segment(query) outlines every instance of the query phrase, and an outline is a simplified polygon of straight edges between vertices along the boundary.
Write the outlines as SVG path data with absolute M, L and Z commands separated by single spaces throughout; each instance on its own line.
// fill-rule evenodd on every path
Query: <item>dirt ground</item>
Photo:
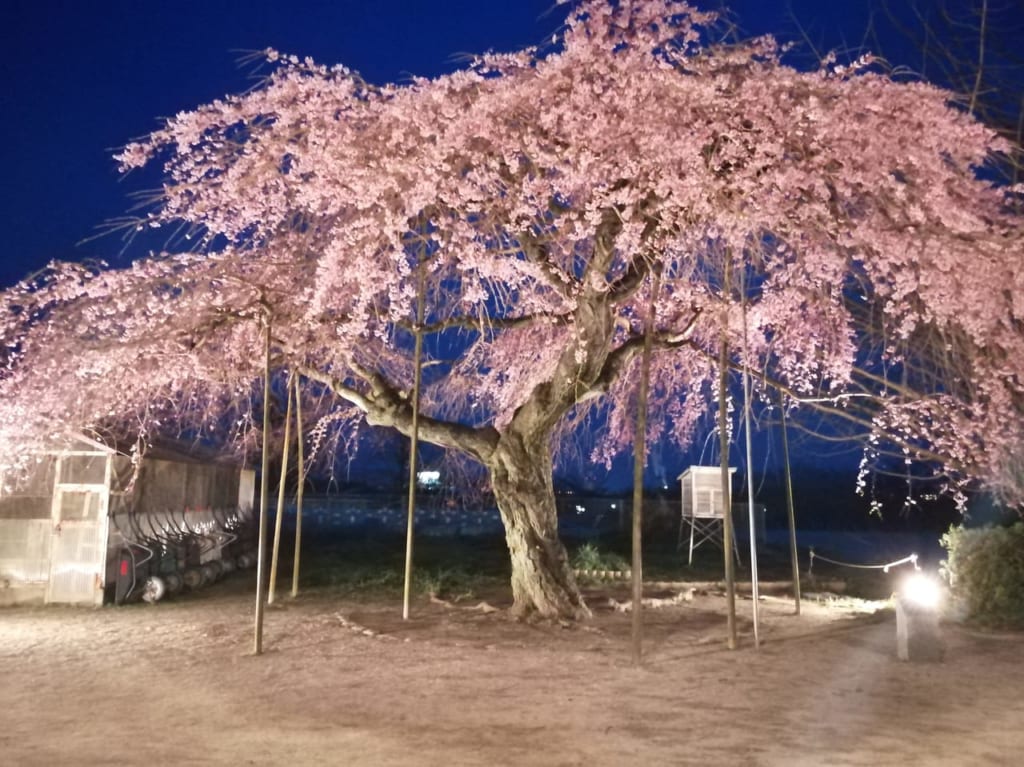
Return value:
M 477 608 L 479 597 L 446 604 L 417 599 L 410 621 L 402 622 L 400 604 L 314 592 L 267 608 L 263 656 L 252 656 L 253 596 L 242 578 L 197 595 L 159 604 L 97 609 L 26 607 L 0 609 L 0 763 L 7 765 L 586 765 L 1018 765 L 1024 757 L 1024 634 L 983 634 L 953 624 L 942 626 L 947 656 L 940 664 L 897 661 L 893 611 L 869 612 L 850 599 L 805 599 L 798 618 L 789 599 L 766 597 L 760 602 L 760 650 L 752 648 L 749 598 L 738 601 L 741 647 L 733 652 L 725 647 L 724 597 L 711 591 L 645 611 L 644 662 L 638 669 L 629 660 L 630 615 L 609 605 L 628 598 L 625 586 L 587 592 L 595 617 L 583 625 L 529 624 Z M 497 592 L 487 602 L 501 605 Z

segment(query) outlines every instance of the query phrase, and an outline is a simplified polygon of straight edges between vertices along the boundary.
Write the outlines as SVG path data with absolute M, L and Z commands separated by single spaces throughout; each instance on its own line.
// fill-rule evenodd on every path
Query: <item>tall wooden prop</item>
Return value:
M 269 463 L 268 436 L 270 428 L 270 405 L 271 367 L 271 334 L 272 324 L 269 315 L 265 319 L 265 329 L 266 333 L 265 352 L 262 455 L 261 474 L 260 505 L 258 528 L 258 540 L 256 586 L 256 599 L 254 627 L 254 643 L 253 652 L 258 655 L 262 653 L 262 645 L 264 610 L 263 576 L 265 557 L 265 545 L 267 521 L 267 507 Z
M 422 371 L 422 346 L 423 336 L 422 327 L 424 319 L 424 296 L 425 288 L 422 264 L 419 268 L 419 281 L 417 299 L 414 351 L 414 382 L 412 396 L 412 426 L 410 440 L 406 541 L 404 586 L 403 591 L 403 619 L 408 620 L 410 611 L 416 489 L 420 394 Z
M 720 458 L 723 512 L 723 543 L 727 604 L 727 643 L 729 650 L 737 647 L 735 605 L 735 578 L 733 552 L 733 530 L 731 508 L 731 479 L 729 469 L 729 453 L 730 443 L 728 429 L 727 401 L 728 395 L 728 342 L 723 332 L 721 343 L 719 366 L 719 403 L 718 424 L 720 439 Z
M 743 283 L 742 290 L 744 356 L 743 377 L 744 399 L 744 419 L 746 452 L 749 538 L 749 549 L 751 568 L 753 629 L 755 649 L 759 649 L 759 588 L 754 497 L 751 420 L 751 390 L 749 370 L 749 349 L 747 341 L 746 288 Z
M 733 554 L 734 545 L 733 540 L 734 535 L 731 508 L 731 478 L 729 470 L 729 450 L 730 446 L 727 409 L 729 381 L 729 346 L 727 333 L 728 323 L 728 305 L 731 289 L 731 254 L 726 253 L 724 269 L 723 292 L 724 304 L 721 323 L 721 342 L 719 360 L 719 402 L 718 423 L 720 443 L 720 459 L 723 514 L 723 546 L 727 601 L 727 645 L 729 649 L 735 649 L 737 645 L 735 603 L 735 576 Z
M 292 380 L 290 375 L 286 387 L 287 401 L 282 463 L 278 493 L 271 567 L 267 603 L 273 605 L 275 598 L 283 517 L 285 509 L 285 499 L 287 472 L 289 463 L 292 411 Z
M 646 455 L 647 408 L 654 327 L 655 302 L 659 286 L 659 279 L 656 273 L 653 279 L 644 334 L 644 340 L 638 396 L 638 404 L 635 428 L 632 510 L 632 614 L 631 619 L 632 659 L 635 666 L 642 662 L 642 634 L 643 630 L 642 607 L 643 580 L 642 573 L 643 473 Z
M 801 591 L 799 565 L 795 527 L 795 520 L 790 460 L 788 444 L 787 421 L 784 395 L 780 392 L 779 397 L 781 417 L 782 437 L 787 505 L 787 512 L 792 573 L 795 608 L 795 614 L 800 616 L 801 608 Z
M 299 375 L 296 375 L 293 382 L 293 393 L 295 404 L 297 441 L 296 452 L 298 475 L 298 485 L 296 495 L 296 523 L 292 578 L 291 597 L 297 597 L 299 592 L 300 561 L 302 532 L 304 485 L 306 477 L 303 441 L 304 437 L 300 393 L 300 386 Z

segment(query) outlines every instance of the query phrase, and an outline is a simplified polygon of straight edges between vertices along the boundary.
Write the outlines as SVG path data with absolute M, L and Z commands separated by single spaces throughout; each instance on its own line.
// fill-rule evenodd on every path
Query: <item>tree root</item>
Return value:
M 446 600 L 437 596 L 435 593 L 430 593 L 429 600 L 432 604 L 437 604 L 449 609 L 460 609 L 480 612 L 484 614 L 490 614 L 501 610 L 491 605 L 487 601 L 482 601 L 477 604 L 472 606 L 460 605 L 455 604 L 462 597 L 459 597 L 452 601 Z
M 380 640 L 389 640 L 393 641 L 397 638 L 390 635 L 381 633 L 350 620 L 345 617 L 342 613 L 338 612 L 335 617 L 342 626 L 356 634 Z
M 673 606 L 690 602 L 692 601 L 696 592 L 696 588 L 691 588 L 681 592 L 672 597 L 666 598 L 645 598 L 641 600 L 641 607 L 657 608 Z M 612 598 L 608 598 L 608 605 L 618 612 L 630 612 L 633 607 L 632 599 L 620 602 Z

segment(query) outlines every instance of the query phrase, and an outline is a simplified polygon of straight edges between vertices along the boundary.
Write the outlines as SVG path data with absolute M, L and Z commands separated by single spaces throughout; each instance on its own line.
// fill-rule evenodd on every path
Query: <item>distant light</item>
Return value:
M 939 605 L 942 598 L 942 590 L 938 581 L 933 577 L 920 572 L 914 572 L 903 579 L 899 590 L 900 596 L 910 603 L 921 608 L 935 610 Z
M 580 505 L 576 505 L 575 508 L 577 514 L 582 514 L 586 512 L 586 508 Z
M 436 487 L 440 485 L 440 471 L 436 470 L 423 470 L 417 472 L 417 484 L 422 487 Z

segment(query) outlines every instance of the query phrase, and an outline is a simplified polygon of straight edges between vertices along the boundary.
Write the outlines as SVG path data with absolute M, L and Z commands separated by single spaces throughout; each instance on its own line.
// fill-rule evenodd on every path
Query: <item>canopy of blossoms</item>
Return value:
M 413 333 L 426 338 L 422 436 L 489 464 L 507 434 L 572 437 L 596 411 L 605 427 L 594 456 L 604 461 L 630 444 L 639 351 L 650 292 L 657 283 L 651 438 L 689 443 L 717 396 L 713 383 L 720 344 L 728 341 L 732 366 L 752 370 L 762 392 L 781 389 L 791 407 L 826 409 L 876 445 L 890 444 L 969 476 L 1004 480 L 1021 444 L 1024 276 L 1019 268 L 1024 231 L 1005 190 L 992 186 L 978 170 L 1003 146 L 994 134 L 951 103 L 951 94 L 921 82 L 896 82 L 868 60 L 806 72 L 789 67 L 771 38 L 735 44 L 716 43 L 713 16 L 672 0 L 586 0 L 571 6 L 565 26 L 548 46 L 480 57 L 459 72 L 376 87 L 347 69 L 267 52 L 271 71 L 259 88 L 182 113 L 117 156 L 124 170 L 158 163 L 165 180 L 139 227 L 185 227 L 193 253 L 145 258 L 124 271 L 64 265 L 5 294 L 6 371 L 0 385 L 0 435 L 10 442 L 45 437 L 67 427 L 145 431 L 169 427 L 216 431 L 225 442 L 243 443 L 254 434 L 247 403 L 260 374 L 262 326 L 271 323 L 275 362 L 331 393 L 330 419 L 348 409 L 372 423 L 410 428 Z

